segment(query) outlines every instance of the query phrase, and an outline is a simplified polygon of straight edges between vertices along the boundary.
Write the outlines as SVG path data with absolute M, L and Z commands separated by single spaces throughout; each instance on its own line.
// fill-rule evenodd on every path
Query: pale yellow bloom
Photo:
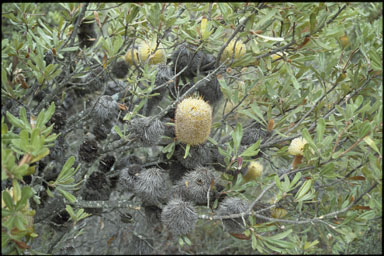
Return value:
M 248 167 L 247 173 L 243 177 L 246 182 L 250 181 L 251 180 L 255 180 L 261 176 L 263 171 L 263 165 L 260 163 L 256 161 L 251 161 Z
M 298 138 L 294 138 L 296 139 L 292 140 L 290 145 L 288 149 L 288 153 L 292 155 L 301 155 L 302 157 L 304 150 L 304 146 L 307 142 L 304 138 L 300 137 Z

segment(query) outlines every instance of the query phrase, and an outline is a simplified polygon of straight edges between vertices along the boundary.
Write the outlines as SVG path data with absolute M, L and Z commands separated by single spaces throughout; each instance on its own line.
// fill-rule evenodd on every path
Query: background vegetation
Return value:
M 1 146 L 2 178 L 2 253 L 102 254 L 177 253 L 231 254 L 288 253 L 292 254 L 339 253 L 382 253 L 382 16 L 382 3 L 137 3 L 73 3 L 59 4 L 7 3 L 2 5 Z M 163 168 L 174 184 L 195 167 L 196 162 L 215 171 L 215 184 L 209 187 L 215 195 L 209 205 L 193 204 L 198 216 L 195 228 L 186 235 L 172 235 L 159 219 L 166 202 L 149 206 L 138 191 L 132 190 L 130 177 L 152 167 Z M 217 100 L 208 100 L 213 107 L 213 123 L 209 140 L 201 146 L 206 154 L 177 141 L 173 132 L 175 107 L 183 98 L 197 92 L 204 96 L 205 81 L 217 79 Z M 127 64 L 123 61 L 126 52 L 140 46 L 142 41 L 151 42 L 166 53 L 165 63 L 172 71 L 163 84 L 158 82 L 159 66 L 147 62 Z M 176 63 L 174 52 L 183 43 L 193 46 L 194 51 L 209 59 L 208 68 L 188 77 Z M 226 198 L 240 198 L 248 201 L 247 208 L 229 217 L 216 214 Z M 296 168 L 292 167 L 293 156 L 288 153 L 289 142 L 301 136 L 307 141 L 302 161 Z M 245 43 L 246 50 L 243 56 L 225 61 L 219 60 L 227 45 L 233 41 Z M 262 176 L 246 183 L 242 177 L 249 163 L 256 160 L 264 165 Z M 235 218 L 245 225 L 242 232 L 234 234 L 223 228 L 228 218 Z M 156 139 L 148 138 L 149 130 Z M 209 153 L 212 158 L 201 160 Z

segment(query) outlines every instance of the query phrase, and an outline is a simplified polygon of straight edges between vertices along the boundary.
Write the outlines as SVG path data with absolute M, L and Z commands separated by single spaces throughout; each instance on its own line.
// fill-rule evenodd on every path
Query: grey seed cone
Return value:
M 243 199 L 234 197 L 226 197 L 220 204 L 217 211 L 218 216 L 224 216 L 233 214 L 237 214 L 243 212 L 247 210 L 249 206 L 247 201 Z M 230 233 L 241 233 L 245 230 L 244 225 L 242 218 L 237 218 L 233 219 L 226 219 L 222 220 L 223 223 L 226 230 Z
M 197 221 L 198 217 L 196 212 L 191 202 L 186 202 L 180 199 L 176 198 L 169 201 L 162 211 L 161 218 L 162 222 L 170 232 L 177 236 L 181 235 L 185 235 L 193 230 Z
M 164 133 L 165 128 L 163 124 L 160 120 L 156 119 L 152 121 L 150 117 L 145 117 L 143 118 L 136 118 L 131 121 L 131 130 L 136 136 L 136 138 L 140 140 L 145 146 L 149 146 L 157 144 L 161 138 L 161 137 Z
M 114 101 L 112 97 L 108 95 L 102 95 L 96 104 L 94 108 L 93 115 L 102 123 L 108 122 L 113 120 L 117 117 L 118 109 L 118 105 L 116 101 Z
M 148 205 L 157 205 L 166 202 L 170 191 L 171 183 L 167 174 L 162 170 L 158 168 L 152 168 L 141 171 L 137 176 L 137 180 L 134 184 L 134 192 L 142 201 Z
M 214 193 L 213 188 L 210 188 L 212 182 L 215 183 L 217 182 L 217 178 L 213 171 L 204 167 L 200 167 L 188 173 L 174 186 L 173 191 L 173 196 L 180 197 L 187 201 L 191 201 L 199 205 L 206 205 L 208 201 L 207 195 L 209 190 L 209 194 L 210 202 L 214 197 Z

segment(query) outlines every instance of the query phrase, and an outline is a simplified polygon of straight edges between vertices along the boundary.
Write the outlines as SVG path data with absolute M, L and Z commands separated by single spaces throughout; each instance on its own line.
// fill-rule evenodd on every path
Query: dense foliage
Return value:
M 210 253 L 282 253 L 286 254 L 343 253 L 381 253 L 382 225 L 382 3 L 67 3 L 63 4 L 7 3 L 2 5 L 1 132 L 2 191 L 2 254 L 69 254 Z M 103 223 L 113 223 L 105 229 Z

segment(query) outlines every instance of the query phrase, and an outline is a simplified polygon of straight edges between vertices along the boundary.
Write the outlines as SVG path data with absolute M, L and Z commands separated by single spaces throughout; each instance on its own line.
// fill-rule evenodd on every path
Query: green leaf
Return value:
M 261 141 L 261 139 L 260 139 L 255 143 L 253 144 L 240 154 L 240 156 L 245 157 L 249 157 L 256 156 L 259 152 L 259 148 Z
M 317 123 L 316 131 L 317 133 L 317 142 L 320 143 L 322 142 L 325 129 L 325 120 L 322 118 L 320 118 Z
M 282 187 L 279 176 L 277 175 L 276 174 L 274 178 L 276 185 L 279 189 L 280 190 L 282 191 L 283 190 Z
M 26 230 L 26 225 L 25 227 L 26 221 L 26 219 L 18 215 L 16 215 L 14 220 L 15 221 L 14 223 L 17 229 L 20 229 L 18 230 L 22 231 Z
M 48 195 L 48 196 L 53 198 L 54 196 L 54 194 L 49 190 L 51 189 L 47 188 L 46 191 Z
M 243 134 L 242 126 L 241 123 L 237 123 L 236 126 L 235 130 L 232 134 L 232 136 L 234 144 L 235 152 L 237 152 L 240 146 L 241 141 Z
M 70 193 L 64 190 L 59 187 L 57 187 L 57 190 L 71 203 L 76 203 L 77 201 L 76 197 L 74 196 Z
M 375 143 L 370 136 L 366 136 L 365 138 L 364 136 L 364 140 L 366 143 L 367 144 L 374 150 L 378 153 L 381 158 L 381 154 Z
M 312 138 L 307 129 L 305 128 L 303 128 L 301 133 L 302 133 L 303 138 L 306 140 L 311 147 L 312 148 L 317 151 L 317 147 L 312 139 Z
M 12 198 L 8 192 L 9 191 L 4 190 L 3 192 L 2 190 L 2 198 L 7 208 L 10 208 L 8 209 L 13 210 L 15 207 L 14 203 Z
M 250 105 L 252 110 L 260 119 L 265 126 L 268 123 L 265 120 L 263 115 L 262 112 L 258 106 L 256 102 L 255 102 Z
M 32 163 L 36 162 L 40 160 L 46 156 L 49 155 L 50 151 L 48 148 L 43 148 L 42 152 L 33 158 L 32 158 L 30 163 Z
M 20 128 L 24 128 L 24 124 L 23 121 L 22 121 L 14 116 L 9 112 L 7 110 L 6 114 L 7 120 L 14 126 Z
M 188 156 L 190 149 L 190 144 L 187 144 L 186 147 L 185 152 L 184 159 Z
M 178 240 L 179 245 L 182 247 L 184 246 L 184 241 L 181 236 Z
M 192 243 L 188 237 L 186 236 L 183 237 L 185 242 L 186 242 L 187 245 L 191 246 L 192 244 Z
M 55 105 L 53 101 L 46 112 L 45 110 L 43 124 L 44 126 L 51 118 L 55 111 Z
M 21 198 L 19 202 L 17 202 L 16 206 L 16 210 L 20 210 L 24 208 L 27 203 L 27 202 L 33 195 L 34 194 L 31 188 L 32 187 L 26 186 L 22 187 Z
M 118 126 L 116 124 L 113 128 L 116 133 L 120 136 L 120 138 L 124 139 L 125 137 Z
M 71 216 L 72 220 L 76 220 L 76 216 L 75 212 L 74 212 L 72 207 L 70 205 L 66 205 L 66 210 L 69 214 Z
M 294 75 L 290 65 L 289 64 L 285 64 L 286 66 L 287 73 L 290 75 L 292 83 L 295 89 L 300 90 L 301 87 L 296 78 L 295 75 Z
M 279 240 L 284 239 L 286 237 L 291 234 L 293 230 L 291 229 L 290 229 L 286 231 L 275 235 L 267 238 L 270 238 L 268 239 Z
M 60 52 L 65 52 L 76 51 L 80 48 L 76 46 L 77 47 L 69 47 L 61 49 Z
M 293 189 L 297 186 L 295 186 L 297 182 L 299 181 L 302 175 L 301 176 L 301 172 L 297 172 L 295 176 L 291 182 L 290 187 L 292 189 Z M 297 184 L 298 186 L 300 183 Z
M 25 108 L 24 107 L 20 107 L 19 112 L 19 116 L 24 124 L 24 128 L 27 128 L 29 132 L 31 128 L 31 127 L 28 121 Z
M 302 201 L 304 196 L 305 196 L 310 189 L 312 185 L 312 179 L 308 179 L 310 180 L 306 180 L 301 187 L 297 193 L 295 197 L 295 201 Z

